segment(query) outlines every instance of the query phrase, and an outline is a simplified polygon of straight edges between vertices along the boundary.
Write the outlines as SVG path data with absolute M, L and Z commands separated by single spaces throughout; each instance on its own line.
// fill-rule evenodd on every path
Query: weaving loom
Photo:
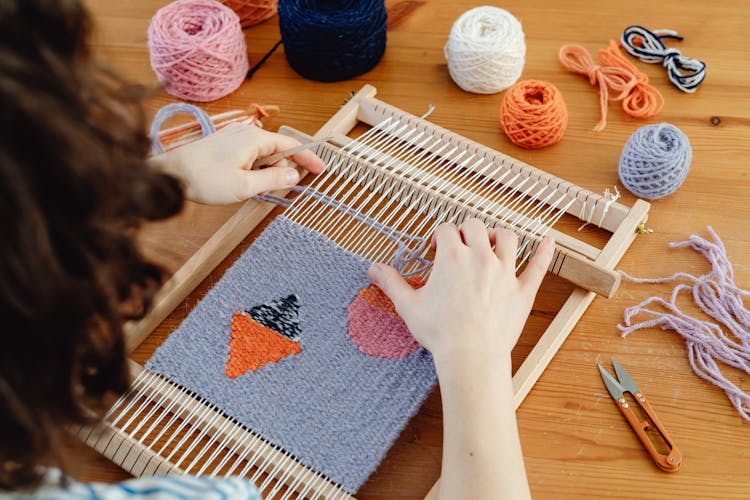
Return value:
M 402 328 L 381 303 L 365 276 L 369 261 L 390 262 L 417 287 L 429 273 L 429 238 L 440 221 L 460 223 L 467 217 L 478 217 L 489 226 L 507 227 L 519 234 L 518 269 L 525 263 L 545 234 L 554 236 L 558 245 L 549 271 L 577 286 L 512 379 L 517 407 L 597 294 L 611 298 L 620 283 L 614 268 L 647 218 L 649 204 L 639 200 L 631 208 L 562 180 L 432 124 L 374 98 L 375 89 L 368 85 L 358 92 L 312 138 L 333 137 L 315 149 L 328 168 L 304 189 L 294 190 L 275 200 L 288 208 L 275 219 L 143 367 L 133 363 L 133 388 L 115 403 L 100 426 L 77 430 L 82 440 L 135 476 L 161 474 L 239 475 L 254 481 L 266 498 L 350 498 L 380 462 L 387 449 L 436 382 L 428 352 L 404 338 L 370 336 L 373 320 L 392 318 L 391 332 Z M 251 199 L 164 285 L 149 316 L 125 328 L 129 350 L 133 351 L 260 222 L 274 207 Z M 602 250 L 553 227 L 565 215 L 613 233 Z M 262 362 L 242 342 L 242 331 L 249 328 L 256 335 L 278 335 Z M 295 391 L 327 403 L 309 407 L 320 413 L 298 416 L 310 406 Z M 283 263 L 287 276 L 279 277 L 260 264 Z M 367 452 L 350 460 L 340 451 L 349 445 Z M 362 437 L 358 427 L 368 417 L 367 427 L 381 430 Z M 320 436 L 330 439 L 331 449 L 312 446 Z M 360 124 L 371 127 L 355 139 L 348 136 Z M 280 131 L 304 141 L 312 139 L 285 127 Z M 356 404 L 337 408 L 335 402 L 350 397 Z M 378 373 L 373 380 L 358 379 L 357 373 Z M 198 364 L 184 362 L 198 349 Z M 262 407 L 253 401 L 271 401 Z

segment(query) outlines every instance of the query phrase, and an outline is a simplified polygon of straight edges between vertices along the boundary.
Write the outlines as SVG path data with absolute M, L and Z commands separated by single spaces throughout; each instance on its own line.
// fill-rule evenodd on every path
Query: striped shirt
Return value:
M 211 478 L 191 476 L 166 476 L 137 478 L 115 484 L 95 483 L 80 483 L 63 476 L 59 469 L 47 469 L 43 484 L 36 490 L 29 492 L 0 493 L 0 500 L 23 500 L 27 499 L 42 500 L 131 500 L 135 499 L 154 500 L 261 500 L 260 496 L 254 485 L 246 480 L 238 478 Z

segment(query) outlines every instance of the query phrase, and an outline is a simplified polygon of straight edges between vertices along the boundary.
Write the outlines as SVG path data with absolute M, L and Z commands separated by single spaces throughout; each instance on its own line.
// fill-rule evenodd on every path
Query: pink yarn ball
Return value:
M 165 84 L 167 91 L 174 96 L 188 100 L 204 102 L 216 100 L 235 91 L 244 80 L 249 68 L 246 45 L 239 18 L 236 13 L 216 0 L 178 0 L 157 11 L 149 27 L 149 43 L 151 65 L 161 82 Z

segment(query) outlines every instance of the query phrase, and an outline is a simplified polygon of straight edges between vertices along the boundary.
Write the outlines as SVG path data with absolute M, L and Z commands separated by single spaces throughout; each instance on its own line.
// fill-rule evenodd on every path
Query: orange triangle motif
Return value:
M 229 344 L 229 357 L 226 367 L 226 375 L 233 379 L 245 373 L 249 370 L 256 371 L 261 367 L 269 363 L 278 361 L 288 356 L 301 353 L 300 344 L 253 320 L 248 314 L 241 312 L 235 312 L 232 319 L 231 328 L 231 338 Z

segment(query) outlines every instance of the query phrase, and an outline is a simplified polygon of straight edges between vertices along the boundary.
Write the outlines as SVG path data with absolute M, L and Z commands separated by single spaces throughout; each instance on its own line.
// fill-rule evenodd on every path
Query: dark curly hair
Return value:
M 144 220 L 162 219 L 180 211 L 183 199 L 180 184 L 173 178 L 150 169 L 146 162 L 148 143 L 141 103 L 146 90 L 128 84 L 96 63 L 88 47 L 91 20 L 78 0 L 1 0 L 0 5 L 0 129 L 4 133 L 0 146 L 0 340 L 0 490 L 31 486 L 39 479 L 38 463 L 55 459 L 58 437 L 67 424 L 89 422 L 101 414 L 104 396 L 123 393 L 129 385 L 122 326 L 124 320 L 142 316 L 162 279 L 161 268 L 142 259 L 134 241 L 136 230 Z

